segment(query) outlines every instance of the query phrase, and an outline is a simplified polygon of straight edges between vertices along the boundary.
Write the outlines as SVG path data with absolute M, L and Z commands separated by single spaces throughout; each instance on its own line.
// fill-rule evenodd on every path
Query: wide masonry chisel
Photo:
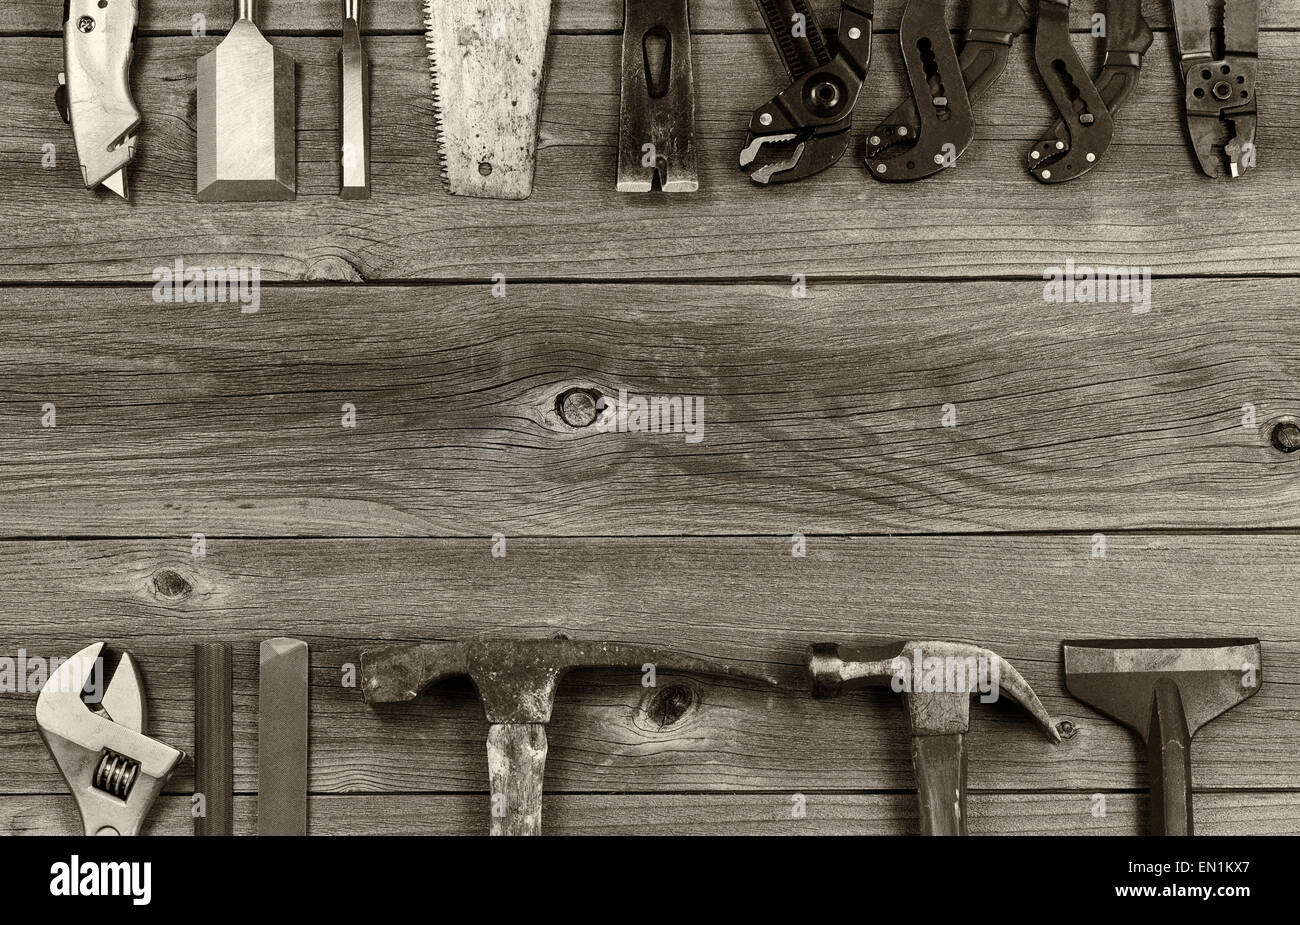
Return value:
M 539 114 L 552 0 L 425 0 L 426 40 L 430 63 L 435 124 L 443 179 L 448 192 L 457 195 L 522 201 L 531 195 L 536 157 Z
M 1073 640 L 1062 645 L 1067 690 L 1077 699 L 1136 731 L 1146 746 L 1150 781 L 1151 835 L 1193 835 L 1193 813 L 1191 741 L 1200 728 L 1257 693 L 1262 683 L 1262 653 L 1259 638 Z
M 309 669 L 308 644 L 296 639 L 279 637 L 263 641 L 260 648 L 258 759 L 258 835 L 305 835 L 307 826 Z

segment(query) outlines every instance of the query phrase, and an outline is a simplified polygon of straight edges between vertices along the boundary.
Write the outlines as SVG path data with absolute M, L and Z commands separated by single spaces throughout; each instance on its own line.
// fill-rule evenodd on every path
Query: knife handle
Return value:
M 140 124 L 140 115 L 130 93 L 130 67 L 133 55 L 133 40 L 138 17 L 137 0 L 115 0 L 101 9 L 97 0 L 67 0 L 64 24 L 64 86 L 61 90 L 66 107 L 66 117 L 71 124 L 86 187 L 93 187 L 123 167 L 133 156 L 133 139 L 127 138 Z

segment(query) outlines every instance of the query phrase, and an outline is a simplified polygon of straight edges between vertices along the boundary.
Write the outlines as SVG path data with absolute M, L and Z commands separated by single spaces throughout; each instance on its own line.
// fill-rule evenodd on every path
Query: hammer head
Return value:
M 390 646 L 363 651 L 361 658 L 363 696 L 369 704 L 410 700 L 435 683 L 456 676 L 469 676 L 480 696 L 488 723 L 549 723 L 559 681 L 571 669 L 587 667 L 631 668 L 641 672 L 666 670 L 725 676 L 776 683 L 772 678 L 711 659 L 687 655 L 661 648 L 617 643 L 589 642 L 561 639 L 491 639 Z
M 201 201 L 249 201 L 294 199 L 296 194 L 295 85 L 294 60 L 268 42 L 250 19 L 238 19 L 221 45 L 198 61 L 197 102 L 198 109 L 197 198 Z
M 834 697 L 863 686 L 888 686 L 904 695 L 913 736 L 959 734 L 968 731 L 970 696 L 978 693 L 985 702 L 995 699 L 999 690 L 1027 710 L 1050 740 L 1057 744 L 1061 740 L 1054 723 L 1026 680 L 1009 662 L 990 650 L 967 643 L 942 641 L 897 641 L 877 646 L 849 647 L 831 643 L 813 644 L 808 651 L 808 664 L 814 697 Z
M 1156 683 L 1166 678 L 1178 687 L 1189 733 L 1194 734 L 1201 726 L 1257 693 L 1261 679 L 1261 646 L 1257 638 L 1224 638 L 1216 639 L 1098 640 L 1065 641 L 1064 659 L 1067 688 L 1073 696 L 1131 728 L 1146 740 L 1150 733 Z

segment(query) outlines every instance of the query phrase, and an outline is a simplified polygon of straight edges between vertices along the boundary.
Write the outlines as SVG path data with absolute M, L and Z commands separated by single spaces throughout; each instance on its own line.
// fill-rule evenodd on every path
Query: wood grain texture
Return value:
M 822 794 L 807 798 L 804 818 L 794 818 L 792 794 L 551 794 L 544 801 L 546 835 L 919 835 L 913 796 L 906 794 Z M 314 796 L 310 803 L 310 835 L 477 835 L 486 833 L 487 796 L 467 794 L 412 795 L 399 798 L 352 795 Z M 1146 832 L 1147 800 L 1145 794 L 1105 793 L 1105 816 L 1093 816 L 1094 794 L 1007 795 L 971 793 L 970 835 L 1137 835 Z M 1300 828 L 1300 794 L 1291 792 L 1200 793 L 1195 796 L 1197 835 L 1290 835 Z M 76 808 L 69 796 L 18 795 L 0 800 L 0 832 L 16 835 L 59 835 L 79 832 Z M 186 835 L 192 828 L 189 799 L 181 794 L 161 797 L 143 834 Z M 248 836 L 256 832 L 256 802 L 253 796 L 236 797 L 235 834 Z
M 0 144 L 9 171 L 0 198 L 7 220 L 0 238 L 0 281 L 146 280 L 180 256 L 192 264 L 257 265 L 264 279 L 486 280 L 498 273 L 517 279 L 845 276 L 1041 278 L 1043 266 L 1077 262 L 1151 267 L 1164 274 L 1294 274 L 1300 271 L 1300 233 L 1292 213 L 1295 183 L 1285 152 L 1300 146 L 1300 33 L 1263 33 L 1259 167 L 1240 183 L 1201 177 L 1187 148 L 1168 35 L 1158 35 L 1137 93 L 1125 108 L 1108 161 L 1081 181 L 1046 189 L 1023 166 L 1025 153 L 1054 117 L 1032 68 L 1030 43 L 1018 43 L 1004 78 L 976 111 L 980 126 L 973 146 L 953 170 L 921 183 L 886 185 L 871 181 L 860 161 L 863 134 L 903 96 L 898 50 L 882 39 L 857 116 L 852 150 L 825 174 L 780 188 L 758 188 L 735 167 L 752 110 L 787 82 L 766 34 L 699 35 L 694 42 L 701 193 L 686 197 L 631 196 L 615 192 L 620 35 L 555 35 L 551 45 L 534 194 L 525 204 L 451 197 L 441 190 L 422 37 L 373 37 L 366 45 L 372 61 L 373 198 L 363 203 L 338 199 L 336 40 L 286 37 L 276 43 L 298 60 L 298 198 L 294 203 L 202 204 L 195 201 L 195 60 L 218 43 L 217 36 L 140 39 L 134 66 L 135 96 L 147 119 L 132 172 L 132 203 L 102 201 L 82 187 L 69 132 L 50 103 L 58 39 L 0 38 L 0 116 L 8 127 Z M 58 167 L 40 166 L 46 143 L 57 146 Z
M 223 0 L 156 0 L 140 5 L 140 30 L 145 33 L 189 34 L 196 15 L 202 15 L 208 33 L 221 33 L 229 28 L 232 17 L 231 6 Z M 257 20 L 263 32 L 276 33 L 338 32 L 339 26 L 338 9 L 314 0 L 266 0 L 258 5 Z M 622 28 L 624 0 L 554 0 L 554 32 L 611 32 Z M 691 27 L 698 32 L 761 31 L 764 27 L 754 0 L 690 0 Z M 361 23 L 365 32 L 419 32 L 423 30 L 423 0 L 386 0 L 366 6 Z M 51 32 L 60 29 L 60 8 L 39 0 L 12 0 L 0 7 L 0 33 Z M 1285 0 L 1259 0 L 1261 29 L 1300 28 L 1300 11 Z M 877 30 L 896 30 L 905 0 L 876 0 L 875 21 Z M 1143 12 L 1152 29 L 1172 26 L 1167 0 L 1143 0 Z M 824 30 L 834 30 L 838 14 L 839 0 L 808 0 Z M 1076 31 L 1087 29 L 1093 13 L 1103 8 L 1100 3 L 1076 2 L 1071 10 L 1071 24 Z M 955 29 L 963 25 L 964 5 L 949 5 L 949 21 Z M 1032 9 L 1033 3 L 1021 1 Z
M 1074 723 L 1075 733 L 1054 747 L 1012 703 L 973 705 L 969 747 L 971 789 L 1009 791 L 1145 789 L 1145 752 L 1131 733 L 1069 697 L 1062 685 L 1059 645 L 1064 637 L 1259 636 L 1264 648 L 1261 692 L 1200 731 L 1193 746 L 1196 789 L 1292 789 L 1300 778 L 1300 632 L 1289 609 L 1276 606 L 1272 590 L 1300 580 L 1300 538 L 1292 535 L 1112 535 L 1106 558 L 1093 558 L 1087 536 L 815 538 L 805 558 L 793 558 L 787 540 L 758 538 L 534 540 L 512 542 L 505 559 L 492 558 L 487 540 L 212 541 L 203 560 L 191 557 L 187 541 L 0 543 L 0 655 L 67 655 L 95 637 L 134 651 L 149 687 L 152 733 L 181 749 L 192 750 L 192 640 L 225 639 L 234 642 L 235 790 L 256 790 L 257 641 L 271 634 L 290 634 L 311 644 L 311 790 L 316 793 L 486 792 L 484 713 L 469 682 L 447 682 L 413 702 L 368 708 L 344 671 L 368 644 L 491 634 L 640 642 L 777 670 L 783 687 L 661 673 L 656 689 L 642 688 L 639 672 L 578 671 L 565 678 L 548 731 L 547 792 L 908 791 L 913 785 L 904 712 L 892 693 L 874 690 L 822 702 L 810 698 L 803 668 L 804 648 L 812 641 L 868 642 L 885 637 L 974 639 L 1002 654 L 1023 673 L 1055 720 Z M 34 692 L 0 696 L 1 766 L 6 793 L 60 793 L 64 787 L 34 727 Z M 170 789 L 188 793 L 192 765 L 186 761 Z
M 509 286 L 506 298 L 492 298 L 490 287 L 262 288 L 260 311 L 242 316 L 234 304 L 156 304 L 148 289 L 6 289 L 8 335 L 0 345 L 0 521 L 7 536 L 434 535 L 803 534 L 1300 526 L 1300 454 L 1282 454 L 1268 440 L 1274 421 L 1300 412 L 1295 281 L 1156 280 L 1151 313 L 1134 315 L 1127 304 L 1059 305 L 1042 301 L 1042 284 L 814 285 L 806 299 L 791 299 L 788 286 Z M 570 427 L 556 415 L 555 399 L 570 387 L 595 387 L 605 395 L 694 396 L 705 402 L 701 440 L 679 433 L 617 433 Z M 57 427 L 41 426 L 46 402 L 57 408 Z M 345 403 L 356 408 L 356 427 L 342 427 Z M 1254 406 L 1257 426 L 1242 427 L 1244 405 Z M 943 427 L 945 404 L 954 406 L 957 426 Z

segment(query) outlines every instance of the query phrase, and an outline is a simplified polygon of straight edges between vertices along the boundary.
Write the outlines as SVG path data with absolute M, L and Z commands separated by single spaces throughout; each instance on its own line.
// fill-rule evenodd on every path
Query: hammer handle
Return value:
M 1178 685 L 1170 679 L 1162 677 L 1155 685 L 1150 729 L 1147 738 L 1151 799 L 1152 835 L 1193 835 L 1193 822 L 1191 776 L 1191 738 Z
M 912 740 L 913 762 L 917 779 L 922 835 L 966 835 L 966 789 L 967 775 L 963 733 L 915 736 Z
M 544 770 L 547 753 L 547 740 L 544 725 L 539 723 L 502 723 L 489 726 L 487 742 L 490 793 L 491 835 L 540 835 Z

